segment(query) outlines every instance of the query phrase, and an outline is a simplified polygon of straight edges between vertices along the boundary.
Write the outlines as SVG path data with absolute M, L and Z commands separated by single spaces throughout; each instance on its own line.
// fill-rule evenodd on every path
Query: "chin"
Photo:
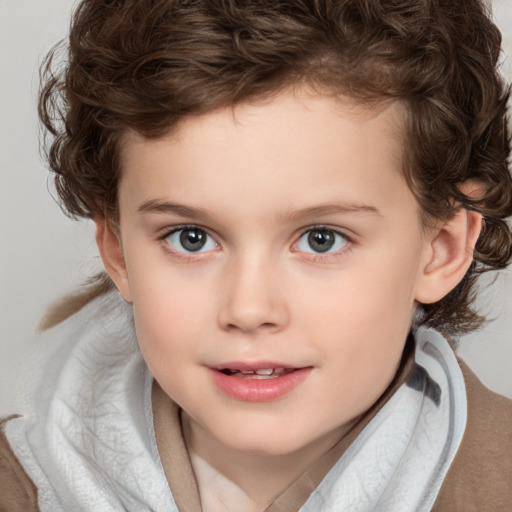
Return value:
M 295 443 L 284 443 L 279 439 L 260 439 L 254 439 L 256 440 L 249 439 L 235 444 L 231 443 L 231 446 L 237 451 L 251 455 L 270 457 L 278 457 L 287 455 L 297 451 L 305 445 L 299 442 Z
M 266 424 L 262 424 L 258 425 L 254 423 L 250 426 L 231 429 L 222 436 L 219 440 L 233 449 L 248 454 L 264 456 L 283 456 L 297 451 L 316 440 L 317 436 L 303 432 L 294 432 L 290 428 L 289 424 L 285 425 L 273 426 Z

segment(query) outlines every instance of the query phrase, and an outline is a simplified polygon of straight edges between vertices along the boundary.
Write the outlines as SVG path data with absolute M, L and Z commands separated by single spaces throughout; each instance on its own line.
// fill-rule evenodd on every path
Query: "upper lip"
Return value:
M 220 371 L 225 370 L 236 370 L 251 371 L 280 368 L 281 369 L 297 369 L 302 367 L 284 363 L 268 361 L 260 361 L 250 362 L 236 361 L 234 362 L 228 362 L 219 364 L 211 365 L 210 368 Z

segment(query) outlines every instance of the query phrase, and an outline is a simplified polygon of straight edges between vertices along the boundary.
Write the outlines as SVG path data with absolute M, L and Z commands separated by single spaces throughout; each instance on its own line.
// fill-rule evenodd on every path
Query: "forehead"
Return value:
M 402 194 L 404 182 L 401 170 L 402 140 L 401 136 L 405 110 L 399 102 L 383 104 L 371 109 L 348 98 L 294 91 L 280 94 L 260 102 L 246 103 L 200 116 L 186 118 L 170 133 L 158 139 L 147 139 L 135 133 L 126 134 L 122 151 L 122 174 L 120 186 L 120 202 L 144 202 L 179 194 L 192 202 L 206 204 L 215 196 L 218 201 L 235 204 L 237 198 L 246 198 L 245 209 L 253 207 L 267 208 L 275 204 L 290 208 L 299 207 L 305 202 L 316 203 L 342 200 L 351 202 L 379 201 L 398 183 L 397 193 Z
M 236 127 L 237 131 L 242 132 L 263 121 L 273 125 L 277 129 L 288 121 L 292 124 L 296 121 L 308 121 L 310 130 L 305 130 L 307 136 L 313 138 L 314 134 L 311 123 L 315 118 L 323 124 L 342 118 L 362 125 L 379 123 L 379 127 L 384 127 L 387 136 L 401 138 L 407 114 L 407 108 L 403 100 L 371 99 L 359 100 L 345 94 L 332 92 L 327 89 L 312 89 L 308 87 L 289 86 L 289 88 L 259 97 L 252 101 L 246 101 L 217 109 L 205 114 L 185 116 L 170 127 L 166 135 L 154 138 L 147 138 L 133 130 L 128 130 L 123 138 L 122 150 L 132 145 L 155 141 L 180 142 L 200 136 L 201 132 L 206 133 L 210 127 Z M 216 131 L 219 139 L 225 134 L 221 131 Z M 288 131 L 280 135 L 285 138 Z M 220 142 L 230 143 L 226 139 Z

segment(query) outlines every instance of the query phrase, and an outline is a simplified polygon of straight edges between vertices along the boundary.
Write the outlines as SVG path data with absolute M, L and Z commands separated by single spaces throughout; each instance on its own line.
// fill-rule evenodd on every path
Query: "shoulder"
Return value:
M 464 362 L 459 361 L 466 385 L 468 410 L 467 423 L 461 444 L 443 484 L 433 509 L 434 512 L 455 511 L 473 512 L 484 510 L 491 510 L 495 512 L 510 511 L 512 502 L 512 400 L 493 392 L 486 388 Z
M 3 428 L 5 424 L 13 416 L 0 420 L 0 512 L 35 512 L 38 510 L 37 503 L 37 491 L 33 483 L 23 469 L 13 452 L 4 433 Z

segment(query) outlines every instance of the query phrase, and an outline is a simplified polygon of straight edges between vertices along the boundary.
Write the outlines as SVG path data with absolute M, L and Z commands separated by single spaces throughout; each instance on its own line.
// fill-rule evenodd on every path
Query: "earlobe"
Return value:
M 428 243 L 425 260 L 422 265 L 421 274 L 418 280 L 415 299 L 419 302 L 425 304 L 437 302 L 445 296 L 462 280 L 473 260 L 473 252 L 482 227 L 482 217 L 480 213 L 460 208 L 454 216 L 440 225 L 434 230 Z
M 106 270 L 125 300 L 131 303 L 132 301 L 126 266 L 120 239 L 112 229 L 108 221 L 102 217 L 98 217 L 94 219 L 96 230 L 96 242 Z

